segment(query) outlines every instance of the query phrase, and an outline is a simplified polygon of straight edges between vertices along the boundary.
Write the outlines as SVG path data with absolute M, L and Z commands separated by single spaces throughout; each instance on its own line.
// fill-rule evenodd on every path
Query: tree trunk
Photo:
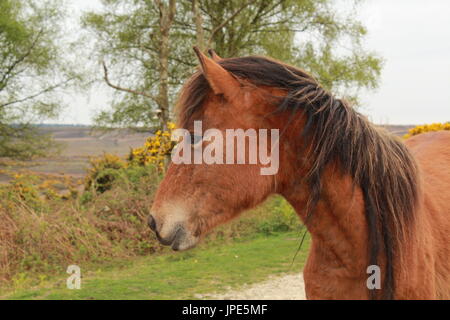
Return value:
M 194 23 L 196 27 L 196 42 L 197 46 L 202 52 L 206 49 L 205 46 L 204 34 L 203 25 L 203 19 L 202 14 L 199 8 L 199 5 L 198 0 L 193 0 L 192 3 L 192 8 L 194 19 Z
M 164 130 L 170 118 L 169 91 L 169 64 L 170 42 L 170 30 L 173 23 L 176 10 L 176 0 L 170 0 L 168 6 L 161 0 L 157 0 L 160 14 L 160 24 L 159 69 L 160 80 L 157 99 L 157 103 L 159 108 L 158 116 L 160 120 L 160 127 Z

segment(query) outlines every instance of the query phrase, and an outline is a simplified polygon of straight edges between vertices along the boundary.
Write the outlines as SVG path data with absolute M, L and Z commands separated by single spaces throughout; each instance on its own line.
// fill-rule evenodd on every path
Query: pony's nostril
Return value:
M 152 215 L 149 215 L 148 220 L 148 224 L 150 228 L 152 231 L 156 231 L 156 222 Z

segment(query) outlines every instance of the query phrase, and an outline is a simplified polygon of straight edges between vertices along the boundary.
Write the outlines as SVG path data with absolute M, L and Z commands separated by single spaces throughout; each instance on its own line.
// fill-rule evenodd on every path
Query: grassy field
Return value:
M 101 268 L 81 265 L 82 279 L 82 290 L 70 290 L 66 288 L 66 274 L 48 280 L 39 287 L 30 289 L 17 289 L 12 292 L 1 294 L 3 299 L 184 299 L 196 299 L 198 294 L 214 292 L 221 292 L 229 288 L 236 288 L 244 284 L 249 284 L 261 281 L 272 275 L 301 272 L 306 258 L 310 240 L 305 241 L 302 249 L 298 254 L 293 264 L 292 262 L 299 245 L 300 234 L 291 232 L 278 234 L 266 237 L 259 236 L 252 239 L 238 240 L 225 244 L 203 245 L 190 251 L 178 253 L 174 252 L 169 252 L 156 256 L 117 261 Z

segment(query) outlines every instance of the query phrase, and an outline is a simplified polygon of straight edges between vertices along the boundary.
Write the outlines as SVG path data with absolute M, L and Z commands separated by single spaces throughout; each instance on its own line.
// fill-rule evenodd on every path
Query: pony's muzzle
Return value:
M 155 234 L 157 238 L 160 243 L 167 246 L 171 245 L 176 234 L 170 235 L 166 237 L 161 237 L 160 233 L 158 232 L 156 220 L 153 216 L 153 215 L 150 214 L 148 218 L 148 225 L 150 228 Z
M 150 214 L 148 218 L 148 224 L 151 230 L 155 233 L 156 237 L 161 244 L 167 246 L 171 246 L 173 250 L 177 251 L 182 250 L 186 250 L 191 248 L 195 246 L 198 240 L 197 238 L 190 235 L 182 224 L 178 223 L 172 228 L 170 228 L 170 232 L 167 228 L 162 228 L 163 230 L 158 230 L 158 224 L 154 216 Z

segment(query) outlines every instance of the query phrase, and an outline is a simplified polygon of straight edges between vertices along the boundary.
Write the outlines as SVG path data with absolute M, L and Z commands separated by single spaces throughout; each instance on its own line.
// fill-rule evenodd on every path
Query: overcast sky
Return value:
M 373 122 L 385 124 L 415 124 L 450 121 L 450 0 L 367 0 L 361 11 L 361 19 L 369 29 L 365 47 L 378 53 L 385 61 L 378 90 L 364 93 L 362 112 L 370 117 Z M 106 90 L 96 90 L 86 95 L 71 95 L 69 105 L 58 122 L 89 124 L 95 112 L 108 107 L 108 96 L 113 92 Z M 72 5 L 77 12 L 98 7 L 98 0 L 75 0 Z

